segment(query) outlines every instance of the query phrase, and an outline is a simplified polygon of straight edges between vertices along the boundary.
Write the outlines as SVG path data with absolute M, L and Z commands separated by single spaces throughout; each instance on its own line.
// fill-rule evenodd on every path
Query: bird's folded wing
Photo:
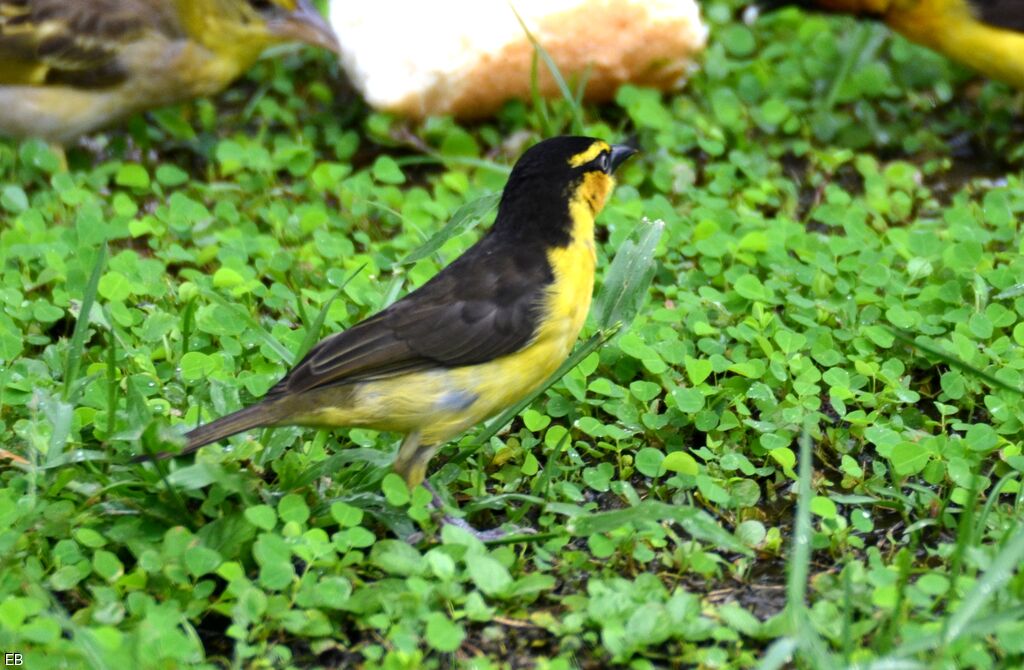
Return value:
M 468 253 L 422 287 L 377 315 L 326 339 L 313 348 L 297 366 L 268 393 L 268 398 L 285 393 L 301 393 L 321 386 L 379 378 L 421 369 L 479 364 L 518 351 L 530 342 L 537 329 L 544 290 L 550 280 L 550 270 L 543 253 L 526 253 L 525 248 L 504 254 Z
M 129 74 L 118 58 L 124 46 L 141 37 L 148 31 L 175 31 L 165 3 L 142 0 L 0 0 L 0 85 L 66 85 L 82 88 L 104 88 L 122 83 Z

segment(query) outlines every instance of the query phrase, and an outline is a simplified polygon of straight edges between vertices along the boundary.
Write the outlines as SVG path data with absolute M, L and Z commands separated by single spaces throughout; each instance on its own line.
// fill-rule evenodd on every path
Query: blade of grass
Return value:
M 189 343 L 194 327 L 194 318 L 198 303 L 194 295 L 186 304 L 182 316 L 182 323 L 181 332 L 182 336 L 181 357 L 189 352 Z
M 577 106 L 582 107 L 583 100 L 586 91 L 586 87 L 589 82 L 590 77 L 592 73 L 592 68 L 589 63 L 584 69 L 577 84 L 574 99 L 574 104 Z
M 645 218 L 635 229 L 631 238 L 622 243 L 606 273 L 604 288 L 595 300 L 594 315 L 596 321 L 603 330 L 617 323 L 628 324 L 632 322 L 645 301 L 647 289 L 653 279 L 656 269 L 654 254 L 665 227 L 664 222 L 660 220 L 650 221 Z
M 107 257 L 107 247 L 105 243 L 99 248 L 97 257 L 85 288 L 78 318 L 75 325 L 69 347 L 65 370 L 63 395 L 64 401 L 69 398 L 72 386 L 77 379 L 91 315 L 91 311 L 98 291 L 98 284 L 104 269 Z
M 534 486 L 532 488 L 533 492 L 548 499 L 548 488 L 553 477 L 553 473 L 557 468 L 557 460 L 561 455 L 565 446 L 568 442 L 570 432 L 566 431 L 546 460 L 545 466 L 540 473 L 540 476 L 536 478 Z M 571 423 L 575 423 L 574 419 Z
M 190 515 L 189 509 L 184 499 L 179 491 L 170 481 L 170 473 L 168 469 L 168 462 L 157 458 L 151 458 L 150 460 L 138 463 L 140 467 L 145 467 L 146 462 L 152 465 L 155 469 L 160 480 L 166 490 L 180 510 L 182 519 L 188 519 Z M 141 440 L 142 452 L 152 456 L 159 453 L 159 449 L 155 449 L 146 439 Z
M 1024 486 L 1018 489 L 1018 490 L 1014 500 L 1011 516 L 1013 518 L 1024 518 Z
M 930 344 L 922 342 L 920 338 L 914 338 L 912 334 L 904 330 L 889 326 L 888 330 L 897 338 L 909 346 L 919 349 L 941 360 L 951 366 L 983 380 L 991 386 L 1024 396 L 1024 389 L 1015 387 L 982 370 L 975 368 L 956 357 L 937 348 Z
M 822 641 L 811 624 L 806 603 L 806 594 L 810 565 L 812 530 L 810 515 L 812 493 L 811 484 L 812 470 L 810 430 L 805 426 L 799 441 L 798 496 L 790 558 L 787 564 L 788 572 L 786 587 L 787 601 L 786 607 L 790 620 L 790 631 L 798 642 L 798 651 L 809 657 L 810 667 L 820 668 L 835 667 Z
M 380 310 L 389 306 L 399 299 L 399 295 L 404 285 L 405 280 L 407 276 L 403 274 L 396 273 L 391 276 L 387 285 L 382 293 L 380 298 L 375 304 L 376 309 Z
M 910 536 L 909 546 L 900 549 L 893 562 L 898 571 L 898 575 L 895 585 L 895 600 L 888 615 L 888 624 L 885 629 L 878 637 L 876 648 L 879 652 L 885 653 L 891 650 L 906 621 L 906 594 L 913 562 L 913 556 L 917 548 L 918 532 Z
M 97 638 L 91 629 L 79 626 L 68 612 L 59 598 L 52 592 L 48 590 L 43 590 L 49 597 L 49 611 L 57 621 L 72 645 L 88 663 L 90 668 L 97 670 L 108 670 L 112 667 L 107 663 L 103 651 L 104 647 Z
M 549 137 L 556 134 L 557 130 L 551 120 L 547 102 L 540 93 L 539 80 L 539 53 L 534 49 L 531 58 L 530 89 L 532 103 L 539 117 L 539 124 L 545 136 Z
M 211 300 L 229 310 L 244 321 L 256 336 L 278 355 L 280 361 L 290 367 L 295 361 L 292 353 L 264 329 L 262 325 L 250 314 L 240 306 L 229 302 L 219 294 L 209 289 L 203 288 L 202 292 Z
M 395 263 L 395 266 L 409 265 L 427 257 L 442 247 L 450 239 L 474 229 L 497 205 L 501 198 L 501 193 L 489 193 L 460 206 L 452 216 L 449 222 L 423 244 Z
M 953 643 L 960 639 L 986 636 L 1002 624 L 1018 622 L 1024 617 L 1024 607 L 1018 606 L 996 614 L 983 617 L 977 616 L 1008 582 L 1024 560 L 1024 526 L 1016 524 L 1010 538 L 992 561 L 988 568 L 950 616 L 944 620 L 942 630 L 933 634 L 918 635 L 906 641 L 885 658 L 868 665 L 851 665 L 850 670 L 865 668 L 877 669 L 882 661 L 890 661 L 928 652 Z M 950 575 L 958 574 L 950 570 Z
M 1011 578 L 1024 560 L 1024 526 L 1018 525 L 1016 530 L 969 593 L 965 596 L 960 605 L 944 623 L 942 637 L 943 643 L 948 645 L 964 636 L 970 625 L 977 615 Z M 959 574 L 951 571 L 952 575 Z
M 862 22 L 857 27 L 856 40 L 853 48 L 848 51 L 833 80 L 823 104 L 825 112 L 831 111 L 835 104 L 842 86 L 857 63 L 869 61 L 885 39 L 886 33 L 880 31 L 876 34 L 875 27 Z M 869 40 L 873 35 L 877 35 L 875 41 L 869 47 Z
M 842 645 L 842 653 L 844 662 L 849 663 L 854 651 L 853 621 L 854 615 L 853 590 L 851 560 L 847 559 L 841 573 L 843 592 L 842 631 L 841 635 Z
M 811 540 L 810 503 L 811 499 L 811 477 L 812 471 L 811 460 L 810 433 L 805 429 L 799 440 L 798 498 L 790 557 L 787 565 L 788 573 L 786 586 L 787 606 L 790 610 L 792 631 L 798 631 L 803 622 L 799 615 L 803 613 L 806 601 L 806 588 L 809 571 Z
M 365 269 L 366 264 L 364 263 L 353 271 L 338 287 L 337 289 L 322 306 L 313 322 L 308 328 L 303 340 L 295 355 L 295 361 L 302 360 L 309 351 L 316 343 L 320 338 L 319 334 L 321 331 L 326 318 L 326 315 L 334 301 L 340 296 L 347 284 L 351 281 L 361 272 Z
M 379 469 L 383 472 L 390 467 L 393 459 L 391 454 L 377 449 L 361 448 L 349 448 L 314 464 L 286 480 L 290 490 L 303 488 L 322 478 L 335 476 L 343 466 L 354 463 L 363 463 L 370 467 Z
M 585 536 L 612 531 L 630 523 L 658 522 L 669 521 L 680 524 L 690 536 L 698 540 L 710 543 L 722 548 L 749 556 L 753 555 L 752 551 L 719 525 L 711 515 L 698 508 L 673 505 L 651 500 L 646 500 L 635 506 L 627 508 L 581 515 L 569 519 L 567 526 L 570 533 L 576 536 Z
M 976 507 L 981 477 L 974 472 L 978 467 L 978 462 L 973 462 L 971 470 L 971 482 L 966 500 L 969 502 L 963 506 L 957 529 L 957 538 L 950 560 L 950 575 L 960 575 L 970 540 L 973 534 L 974 520 L 974 511 Z M 951 609 L 956 592 L 956 586 L 955 579 L 951 579 L 944 597 L 947 609 Z M 943 619 L 941 638 L 947 639 L 947 629 L 950 623 L 950 617 Z
M 544 62 L 552 76 L 562 96 L 569 105 L 572 116 L 572 130 L 574 134 L 583 134 L 583 128 L 582 111 L 566 81 L 552 58 L 545 48 L 539 42 L 526 25 L 514 5 L 510 1 L 509 5 L 522 29 L 536 52 Z
M 769 646 L 757 667 L 757 670 L 779 670 L 784 667 L 791 667 L 792 658 L 797 648 L 797 641 L 791 637 L 783 637 L 778 639 Z
M 986 495 L 986 500 L 981 512 L 974 524 L 974 536 L 970 541 L 972 546 L 978 545 L 982 544 L 984 531 L 987 526 L 987 520 L 991 513 L 993 507 L 998 501 L 1004 487 L 1011 481 L 1016 481 L 1019 473 L 1011 472 L 999 479 Z
M 1024 606 L 1017 606 L 994 615 L 975 618 L 966 625 L 961 634 L 961 638 L 979 638 L 989 635 L 1000 626 L 1009 623 L 1015 623 L 1024 619 Z M 906 641 L 889 655 L 878 660 L 903 658 L 932 651 L 939 647 L 943 638 L 941 632 L 919 634 Z M 867 666 L 854 665 L 850 668 L 862 668 Z
M 1006 289 L 1005 289 L 994 296 L 993 300 L 1004 300 L 1017 297 L 1017 296 L 1024 295 L 1024 283 L 1018 283 Z
M 108 439 L 114 432 L 116 428 L 117 375 L 116 374 L 116 338 L 112 327 L 108 332 L 107 361 L 106 382 L 107 380 L 107 415 L 106 438 Z
M 399 211 L 377 200 L 368 200 L 364 202 L 368 206 L 391 215 L 395 217 L 400 222 L 403 229 L 412 229 L 422 237 L 426 237 L 417 224 L 409 220 Z
M 65 458 L 64 450 L 72 434 L 73 412 L 74 408 L 72 404 L 63 400 L 55 395 L 48 395 L 41 404 L 42 412 L 50 426 L 52 431 L 49 437 L 45 462 L 45 468 L 50 468 L 61 462 Z
M 299 322 L 303 324 L 309 324 L 309 319 L 308 314 L 301 296 L 301 289 L 289 284 L 289 288 L 291 288 L 296 295 L 295 306 L 296 311 L 299 318 Z M 295 360 L 298 360 L 302 357 L 300 356 Z

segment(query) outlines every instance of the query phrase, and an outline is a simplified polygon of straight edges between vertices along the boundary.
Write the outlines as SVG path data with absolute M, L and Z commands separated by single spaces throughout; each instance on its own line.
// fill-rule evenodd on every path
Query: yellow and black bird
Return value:
M 880 20 L 912 41 L 930 48 L 985 75 L 1024 90 L 1024 1 L 1020 0 L 766 0 L 759 5 L 769 11 L 789 4 L 834 13 L 841 13 L 867 17 Z
M 445 442 L 478 423 L 497 414 L 537 389 L 567 358 L 587 317 L 592 295 L 596 259 L 594 236 L 595 219 L 615 185 L 613 172 L 635 149 L 590 138 L 565 136 L 545 140 L 528 149 L 516 163 L 502 195 L 495 223 L 483 238 L 424 285 L 377 314 L 320 342 L 257 403 L 191 431 L 183 454 L 250 428 L 293 424 L 317 427 L 362 427 L 405 434 L 393 467 L 411 488 L 423 482 L 429 461 Z
M 196 97 L 217 93 L 252 66 L 265 49 L 277 43 L 296 41 L 339 51 L 335 33 L 308 0 L 0 0 L 0 134 L 18 138 L 37 137 L 62 145 L 134 113 Z

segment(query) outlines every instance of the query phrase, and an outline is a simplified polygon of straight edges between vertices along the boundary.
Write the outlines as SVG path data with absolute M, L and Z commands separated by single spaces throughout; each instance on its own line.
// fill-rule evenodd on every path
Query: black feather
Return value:
M 319 343 L 268 394 L 268 398 L 305 392 L 327 385 L 367 380 L 421 369 L 479 364 L 519 351 L 533 339 L 539 326 L 546 289 L 555 279 L 546 254 L 550 248 L 569 244 L 572 226 L 568 207 L 569 195 L 587 167 L 571 168 L 568 159 L 591 146 L 593 138 L 559 137 L 533 145 L 517 162 L 504 189 L 496 221 L 485 237 L 423 286 L 375 316 Z
M 287 420 L 287 412 L 304 409 L 301 396 L 346 384 L 392 376 L 413 371 L 480 364 L 519 351 L 531 342 L 542 322 L 544 302 L 554 278 L 547 251 L 571 242 L 572 226 L 569 210 L 570 195 L 587 170 L 610 171 L 607 160 L 573 168 L 569 159 L 591 147 L 593 138 L 561 137 L 539 143 L 527 151 L 516 164 L 505 187 L 495 223 L 487 234 L 476 244 L 421 287 L 379 313 L 318 343 L 251 411 L 244 410 L 189 433 L 189 450 L 247 428 Z

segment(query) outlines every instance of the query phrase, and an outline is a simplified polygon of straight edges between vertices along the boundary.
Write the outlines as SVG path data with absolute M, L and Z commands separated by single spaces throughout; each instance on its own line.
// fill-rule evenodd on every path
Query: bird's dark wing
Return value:
M 541 302 L 553 277 L 544 249 L 536 245 L 524 246 L 504 245 L 489 235 L 423 286 L 378 314 L 317 344 L 296 367 L 268 393 L 267 398 L 306 391 L 326 385 L 384 377 L 411 370 L 477 364 L 518 351 L 532 339 L 539 325 Z
M 989 25 L 1011 31 L 1024 32 L 1024 3 L 1020 0 L 970 0 L 970 4 L 974 9 L 979 20 Z
M 129 75 L 118 58 L 122 49 L 149 30 L 175 34 L 177 30 L 168 2 L 149 3 L 138 0 L 0 0 L 0 84 L 17 85 L 67 85 L 82 88 L 104 88 L 123 83 Z

